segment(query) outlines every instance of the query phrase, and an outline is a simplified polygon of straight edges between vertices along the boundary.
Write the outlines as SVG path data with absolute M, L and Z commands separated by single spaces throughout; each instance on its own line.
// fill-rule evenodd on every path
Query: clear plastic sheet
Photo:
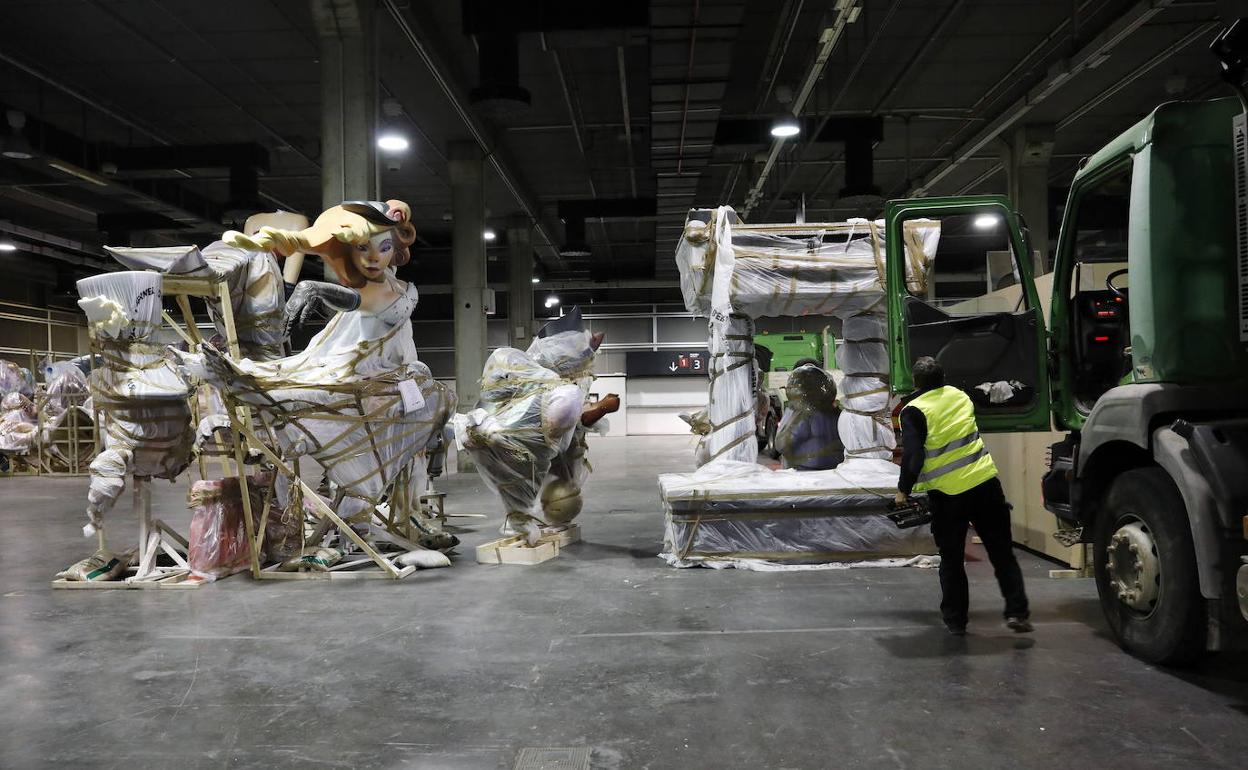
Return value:
M 34 377 L 30 370 L 19 366 L 9 360 L 0 360 L 0 397 L 15 392 L 19 393 L 28 397 L 34 397 L 35 383 Z
M 250 559 L 250 546 L 245 533 L 244 514 L 240 484 L 237 477 L 195 481 L 188 494 L 188 506 L 193 510 L 188 539 L 188 563 L 193 575 L 210 582 L 247 569 Z M 266 474 L 249 476 L 249 489 L 253 510 L 259 512 L 264 502 L 265 490 L 271 485 L 272 479 Z
M 33 402 L 20 392 L 12 391 L 0 398 L 0 451 L 10 454 L 22 455 L 30 452 L 35 445 L 37 438 L 36 411 Z
M 267 360 L 281 357 L 284 351 L 282 317 L 285 301 L 284 286 L 280 269 L 275 258 L 269 252 L 249 251 L 217 241 L 201 250 L 193 246 L 183 246 L 150 248 L 106 247 L 107 251 L 122 264 L 138 270 L 154 270 L 160 273 L 177 276 L 209 278 L 227 283 L 238 342 L 243 356 L 257 360 Z M 205 297 L 211 318 L 219 334 L 225 334 L 219 298 Z
M 769 316 L 831 315 L 845 317 L 866 312 L 882 312 L 885 267 L 885 224 L 879 220 L 853 219 L 840 223 L 776 224 L 749 225 L 738 222 L 735 212 L 727 206 L 716 209 L 692 211 L 675 253 L 686 307 L 692 312 L 720 319 L 735 313 L 754 318 Z M 907 283 L 922 294 L 939 240 L 939 221 L 914 220 L 904 223 L 904 252 L 907 262 Z
M 409 319 L 417 301 L 416 287 L 404 284 L 403 294 L 388 308 L 374 314 L 360 310 L 338 313 L 301 353 L 271 361 L 233 360 L 206 344 L 200 354 L 179 356 L 188 375 L 200 378 L 244 403 L 255 406 L 275 432 L 281 453 L 288 458 L 308 454 L 325 468 L 326 475 L 343 497 L 335 511 L 344 518 L 368 518 L 401 467 L 412 468 L 412 489 L 425 489 L 425 462 L 411 462 L 425 451 L 432 435 L 441 430 L 456 407 L 455 395 L 433 378 L 427 366 L 418 360 Z
M 917 556 L 937 552 L 928 527 L 900 530 L 885 517 L 887 505 L 895 492 L 899 469 L 889 461 L 874 459 L 852 459 L 829 471 L 774 471 L 753 463 L 719 461 L 690 474 L 664 474 L 658 478 L 667 521 L 663 557 L 671 566 L 684 567 L 746 559 L 782 564 L 804 564 Z
M 580 512 L 584 482 L 589 472 L 586 432 L 580 421 L 590 380 L 594 353 L 589 332 L 577 330 L 536 338 L 525 353 L 511 347 L 493 351 L 483 370 L 480 406 L 472 412 L 453 418 L 457 445 L 472 457 L 488 487 L 500 497 L 505 515 L 520 519 L 536 518 L 552 525 L 566 524 Z
M 112 508 L 125 486 L 124 479 L 128 474 L 173 479 L 189 464 L 193 436 L 187 387 L 165 358 L 166 344 L 171 341 L 161 333 L 161 276 L 153 272 L 116 272 L 79 280 L 79 304 L 87 315 L 93 350 L 99 358 L 90 378 L 93 404 L 102 414 L 102 450 L 91 463 L 91 479 L 88 497 L 89 535 L 102 524 L 102 515 Z
M 830 376 L 819 367 L 808 364 L 796 368 L 789 375 L 786 387 L 787 400 L 783 416 L 776 432 L 775 447 L 781 453 L 785 467 L 804 470 L 820 470 L 833 468 L 844 460 L 844 448 L 839 437 L 838 421 L 841 414 L 835 403 L 836 391 Z

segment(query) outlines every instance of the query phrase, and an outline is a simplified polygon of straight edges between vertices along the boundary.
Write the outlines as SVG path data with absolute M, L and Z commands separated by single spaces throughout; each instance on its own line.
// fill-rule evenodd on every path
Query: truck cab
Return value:
M 891 201 L 885 211 L 891 387 L 898 396 L 911 391 L 910 366 L 918 356 L 931 355 L 944 365 L 947 381 L 972 395 L 982 432 L 1062 430 L 1043 480 L 1045 507 L 1061 520 L 1063 537 L 1090 544 L 1098 592 L 1110 628 L 1123 648 L 1151 662 L 1188 663 L 1208 650 L 1238 648 L 1248 640 L 1248 539 L 1248 282 L 1248 139 L 1239 99 L 1164 104 L 1082 163 L 1071 185 L 1050 274 L 1038 278 L 1026 224 L 1008 200 L 995 195 Z M 925 281 L 906 281 L 905 222 L 918 219 L 940 221 L 942 246 Z M 1036 283 L 1052 284 L 1048 303 L 1042 303 Z M 984 281 L 986 290 L 976 295 L 974 281 Z M 1016 288 L 993 291 L 994 283 Z

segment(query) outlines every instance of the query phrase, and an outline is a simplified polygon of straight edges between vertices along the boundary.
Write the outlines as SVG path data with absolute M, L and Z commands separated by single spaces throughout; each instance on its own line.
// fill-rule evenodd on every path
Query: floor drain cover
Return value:
M 586 747 L 574 748 L 522 748 L 513 770 L 588 770 L 590 766 L 590 749 Z

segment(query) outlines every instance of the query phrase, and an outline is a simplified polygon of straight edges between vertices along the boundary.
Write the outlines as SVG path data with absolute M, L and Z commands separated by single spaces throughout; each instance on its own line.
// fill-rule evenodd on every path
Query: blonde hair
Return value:
M 365 244 L 373 237 L 382 233 L 392 232 L 397 240 L 392 266 L 398 268 L 410 260 L 409 246 L 415 241 L 416 233 L 410 222 L 410 207 L 402 201 L 390 200 L 385 202 L 389 210 L 385 215 L 392 221 L 388 224 L 378 223 L 346 209 L 343 205 L 331 207 L 318 216 L 311 226 L 300 230 L 289 230 L 266 226 L 251 236 L 235 231 L 224 233 L 223 240 L 230 245 L 254 251 L 271 251 L 287 257 L 297 252 L 317 253 L 328 262 L 345 285 L 355 288 L 363 287 L 368 281 L 355 267 L 351 257 L 351 246 Z

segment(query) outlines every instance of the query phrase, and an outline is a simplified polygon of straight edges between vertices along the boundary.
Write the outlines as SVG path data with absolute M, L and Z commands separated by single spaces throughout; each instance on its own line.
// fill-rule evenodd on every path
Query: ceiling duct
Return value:
M 882 118 L 854 118 L 828 121 L 828 129 L 834 124 L 839 124 L 840 132 L 839 138 L 845 143 L 845 186 L 839 191 L 839 205 L 862 209 L 873 208 L 882 202 L 881 189 L 874 184 L 873 167 L 873 149 L 882 138 Z
M 481 35 L 478 41 L 479 84 L 471 90 L 469 98 L 476 109 L 485 117 L 501 121 L 514 120 L 528 113 L 531 106 L 531 93 L 519 84 L 518 36 L 514 31 L 491 31 Z
M 657 203 L 655 198 L 624 198 L 620 199 L 566 200 L 558 201 L 558 215 L 565 228 L 565 244 L 559 248 L 560 254 L 566 258 L 587 257 L 592 254 L 587 242 L 585 222 L 591 218 L 600 220 L 613 219 L 631 219 L 654 218 L 657 214 Z

